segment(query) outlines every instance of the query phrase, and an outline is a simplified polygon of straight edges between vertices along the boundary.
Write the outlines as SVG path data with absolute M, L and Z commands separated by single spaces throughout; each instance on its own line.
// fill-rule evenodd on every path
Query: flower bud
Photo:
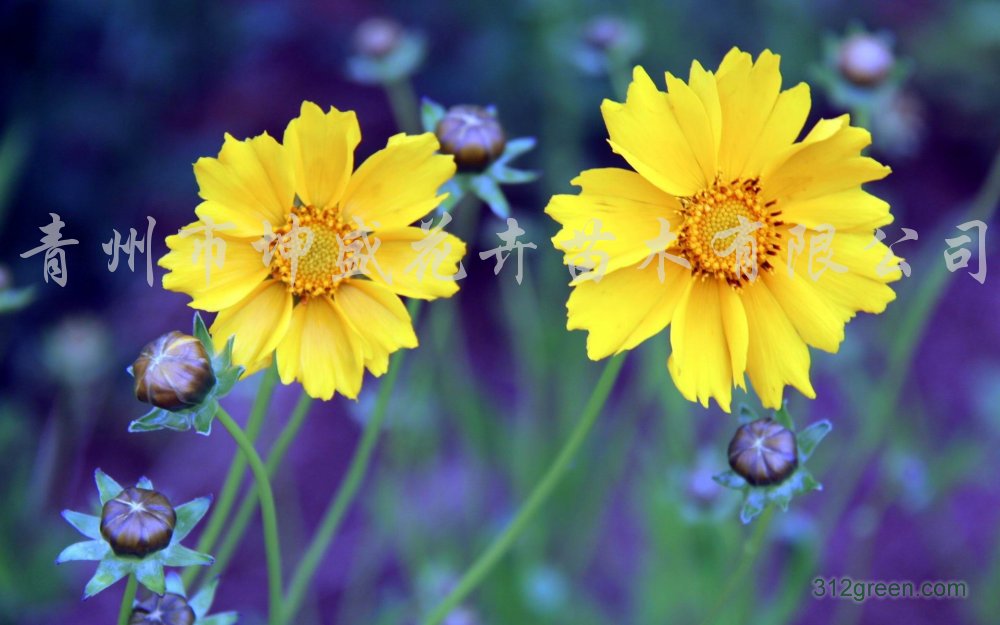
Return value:
M 158 338 L 144 347 L 133 365 L 133 373 L 135 380 L 135 394 L 139 400 L 170 411 L 178 411 L 201 403 L 214 386 L 216 380 L 210 359 L 202 343 L 196 337 L 173 331 Z
M 399 46 L 404 36 L 404 29 L 397 21 L 387 18 L 375 17 L 366 20 L 359 24 L 354 33 L 354 46 L 357 52 L 362 55 L 379 59 L 388 56 Z
M 482 107 L 470 105 L 457 105 L 450 108 L 437 124 L 435 133 L 440 143 L 442 153 L 453 155 L 458 170 L 464 172 L 480 172 L 501 155 L 506 145 L 506 138 L 503 130 L 494 113 Z
M 767 418 L 746 423 L 738 428 L 729 445 L 728 454 L 730 467 L 750 484 L 756 486 L 766 486 L 780 483 L 789 477 L 798 466 L 797 445 L 794 433 L 782 426 L 775 419 Z
M 159 596 L 154 594 L 134 608 L 129 619 L 129 625 L 194 625 L 197 619 L 196 614 L 183 596 L 167 592 L 164 596 Z
M 157 491 L 135 487 L 125 489 L 114 498 L 106 502 L 103 507 L 100 526 L 100 532 L 118 556 L 126 555 L 142 558 L 149 554 L 169 546 L 176 521 L 176 514 L 169 500 Z
M 622 18 L 612 15 L 599 15 L 589 20 L 584 27 L 583 34 L 584 42 L 593 48 L 604 52 L 620 47 L 630 34 L 628 25 Z
M 878 36 L 866 33 L 861 33 L 850 36 L 840 44 L 838 63 L 839 71 L 849 81 L 859 86 L 866 87 L 876 86 L 888 76 L 895 62 L 893 53 L 888 43 Z

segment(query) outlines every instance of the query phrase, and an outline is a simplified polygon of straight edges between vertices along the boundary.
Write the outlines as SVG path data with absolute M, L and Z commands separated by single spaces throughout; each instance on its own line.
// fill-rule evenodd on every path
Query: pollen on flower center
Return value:
M 688 198 L 681 198 L 683 220 L 677 242 L 682 257 L 691 263 L 691 272 L 704 278 L 713 277 L 725 281 L 737 289 L 756 279 L 759 270 L 774 270 L 769 257 L 776 256 L 780 248 L 780 234 L 776 229 L 784 223 L 779 220 L 780 210 L 776 209 L 773 201 L 764 203 L 761 197 L 759 179 L 736 179 L 725 183 L 718 176 L 711 186 Z
M 331 295 L 343 280 L 353 274 L 356 263 L 355 254 L 362 234 L 356 228 L 346 224 L 338 210 L 320 210 L 310 206 L 297 206 L 292 208 L 283 226 L 275 230 L 266 244 L 265 258 L 269 257 L 272 275 L 286 284 L 292 293 L 300 297 Z

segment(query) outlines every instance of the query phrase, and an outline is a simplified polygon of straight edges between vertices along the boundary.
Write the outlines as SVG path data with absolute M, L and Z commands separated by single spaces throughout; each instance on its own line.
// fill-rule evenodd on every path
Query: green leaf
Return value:
M 214 600 L 215 593 L 219 582 L 219 578 L 215 578 L 209 582 L 189 601 L 189 605 L 199 619 L 205 616 L 208 612 Z
M 172 571 L 167 573 L 165 577 L 166 583 L 166 592 L 185 597 L 187 596 L 181 577 L 176 572 Z M 197 616 L 201 616 L 196 609 L 195 611 Z
M 206 496 L 188 502 L 175 508 L 176 521 L 172 538 L 172 543 L 178 543 L 186 537 L 194 527 L 205 515 L 212 501 L 212 497 Z
M 138 582 L 153 592 L 158 595 L 162 595 L 166 592 L 166 588 L 163 564 L 159 558 L 147 558 L 142 560 L 136 568 L 135 572 Z
M 201 404 L 191 417 L 195 431 L 206 436 L 210 435 L 212 424 L 219 407 L 218 403 L 214 397 L 213 398 Z
M 774 411 L 774 419 L 780 424 L 787 429 L 794 432 L 794 425 L 793 420 L 787 409 L 787 403 L 783 403 L 781 409 Z
M 823 439 L 832 429 L 832 423 L 826 420 L 823 420 L 811 425 L 797 434 L 796 437 L 800 461 L 803 462 L 809 459 L 818 445 Z
M 492 212 L 501 219 L 505 219 L 510 216 L 510 208 L 506 198 L 496 181 L 486 175 L 479 175 L 471 179 L 471 188 L 474 193 L 489 205 Z
M 127 562 L 113 558 L 108 558 L 101 561 L 95 573 L 86 585 L 83 598 L 87 599 L 97 594 L 132 572 L 135 567 L 133 563 Z
M 75 543 L 65 548 L 56 558 L 56 564 L 61 564 L 70 561 L 101 561 L 110 549 L 109 544 L 103 540 L 91 540 Z
M 197 621 L 198 625 L 232 625 L 236 623 L 238 619 L 238 614 L 235 612 L 224 612 L 201 619 Z
M 99 492 L 101 505 L 103 505 L 121 493 L 124 489 L 116 481 L 106 474 L 100 469 L 95 470 L 95 480 Z
M 765 496 L 760 490 L 750 489 L 748 492 L 741 509 L 740 516 L 742 523 L 747 524 L 762 512 L 766 503 Z
M 427 132 L 435 132 L 437 125 L 446 113 L 445 108 L 441 105 L 428 98 L 423 98 L 421 105 L 421 119 L 423 128 Z
M 719 484 L 727 488 L 741 490 L 747 486 L 747 481 L 731 470 L 730 470 L 714 475 L 712 479 Z
M 214 562 L 214 558 L 206 554 L 201 553 L 183 546 L 178 543 L 172 545 L 163 551 L 162 559 L 164 565 L 175 567 L 200 566 L 209 566 Z
M 193 335 L 200 341 L 201 341 L 207 352 L 211 356 L 216 353 L 211 336 L 199 312 L 196 312 L 194 316 L 193 325 Z
M 69 510 L 63 510 L 61 514 L 65 520 L 81 533 L 88 538 L 96 540 L 101 540 L 102 536 L 100 532 L 100 517 Z
M 136 487 L 149 490 L 154 490 L 153 484 L 149 478 L 143 475 L 137 482 Z
M 128 428 L 128 432 L 143 432 L 156 431 L 165 429 L 177 431 L 186 431 L 192 428 L 190 412 L 186 411 L 172 412 L 159 408 L 154 408 L 146 414 L 132 421 Z

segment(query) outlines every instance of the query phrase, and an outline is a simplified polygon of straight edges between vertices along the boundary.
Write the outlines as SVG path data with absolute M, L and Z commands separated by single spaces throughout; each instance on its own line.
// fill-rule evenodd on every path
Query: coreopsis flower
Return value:
M 430 214 L 445 197 L 436 192 L 456 172 L 452 157 L 438 154 L 439 143 L 433 134 L 397 135 L 355 170 L 353 153 L 361 138 L 355 113 L 331 109 L 325 113 L 314 103 L 304 102 L 299 116 L 288 124 L 281 144 L 266 133 L 241 142 L 228 134 L 218 158 L 201 158 L 194 167 L 203 201 L 195 210 L 199 219 L 166 240 L 171 251 L 158 262 L 170 271 L 162 279 L 165 288 L 190 294 L 193 308 L 219 313 L 210 330 L 216 341 L 234 337 L 232 359 L 251 373 L 275 361 L 284 384 L 298 380 L 312 397 L 330 399 L 336 391 L 352 399 L 358 396 L 365 368 L 378 377 L 387 370 L 389 353 L 418 345 L 411 320 L 399 296 L 429 299 L 451 296 L 459 289 L 455 277 L 466 245 L 428 221 L 415 228 L 410 224 Z
M 211 501 L 211 497 L 202 497 L 174 507 L 164 495 L 154 490 L 153 485 L 147 478 L 142 478 L 134 487 L 124 488 L 99 469 L 94 474 L 102 508 L 101 517 L 64 509 L 62 516 L 89 540 L 72 544 L 59 554 L 55 563 L 86 560 L 99 561 L 98 569 L 85 587 L 84 598 L 93 596 L 129 574 L 134 574 L 139 582 L 155 594 L 162 595 L 167 591 L 163 566 L 179 567 L 212 565 L 213 558 L 188 548 L 180 544 L 207 511 Z
M 860 153 L 871 141 L 867 130 L 850 126 L 848 116 L 819 121 L 801 140 L 797 140 L 810 110 L 810 91 L 804 83 L 782 92 L 779 57 L 765 50 L 754 63 L 749 54 L 733 48 L 713 74 L 694 61 L 688 82 L 666 74 L 667 92 L 660 91 L 642 68 L 636 67 L 625 104 L 605 100 L 602 109 L 613 149 L 633 167 L 585 170 L 574 182 L 583 192 L 553 197 L 545 211 L 564 227 L 552 240 L 575 275 L 568 305 L 568 328 L 588 330 L 587 353 L 594 360 L 633 348 L 670 326 L 669 372 L 684 397 L 707 406 L 711 397 L 728 413 L 733 386 L 745 388 L 747 374 L 764 407 L 780 407 L 785 386 L 791 384 L 812 399 L 809 345 L 835 353 L 844 337 L 844 326 L 858 311 L 880 313 L 895 296 L 888 284 L 901 276 L 895 255 L 873 237 L 873 229 L 892 221 L 887 203 L 863 190 L 861 184 L 885 177 L 890 169 Z
M 239 616 L 234 612 L 225 612 L 209 615 L 209 611 L 215 595 L 219 580 L 215 579 L 205 585 L 192 597 L 188 597 L 180 576 L 172 572 L 166 575 L 166 593 L 162 595 L 155 594 L 135 603 L 129 618 L 129 625 L 231 625 L 237 622 Z

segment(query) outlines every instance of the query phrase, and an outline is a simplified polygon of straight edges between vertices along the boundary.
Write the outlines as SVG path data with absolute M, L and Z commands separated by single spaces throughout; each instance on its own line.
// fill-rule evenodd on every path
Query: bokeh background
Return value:
M 614 15 L 642 34 L 633 56 L 655 76 L 665 69 L 684 76 L 693 58 L 713 68 L 731 46 L 781 53 L 785 84 L 813 83 L 814 120 L 853 111 L 874 131 L 873 155 L 892 166 L 894 174 L 870 188 L 890 201 L 897 221 L 885 229 L 889 243 L 915 228 L 920 238 L 893 248 L 913 266 L 886 315 L 852 321 L 840 354 L 812 353 L 816 401 L 786 391 L 797 424 L 829 419 L 835 427 L 810 463 L 825 490 L 800 498 L 769 527 L 752 573 L 726 590 L 752 529 L 738 522 L 739 495 L 715 485 L 736 418 L 680 399 L 666 373 L 667 334 L 634 351 L 584 454 L 515 550 L 451 619 L 451 625 L 698 623 L 716 611 L 720 624 L 1000 623 L 1000 408 L 1000 276 L 979 284 L 964 271 L 943 272 L 943 250 L 971 209 L 992 216 L 1000 184 L 986 181 L 1000 138 L 1000 2 L 930 0 L 696 2 L 533 0 L 502 2 L 233 1 L 7 0 L 0 3 L 0 245 L 7 304 L 28 296 L 30 303 L 0 316 L 0 623 L 107 623 L 117 611 L 121 585 L 80 603 L 91 564 L 52 565 L 58 551 L 76 537 L 58 511 L 95 506 L 92 472 L 99 466 L 125 484 L 147 474 L 177 502 L 218 490 L 235 448 L 226 435 L 127 434 L 127 423 L 143 412 L 124 370 L 143 344 L 165 331 L 190 327 L 186 297 L 161 290 L 155 260 L 165 252 L 164 237 L 192 219 L 197 189 L 190 164 L 217 151 L 224 135 L 280 134 L 304 99 L 358 111 L 363 134 L 359 157 L 375 152 L 397 128 L 384 90 L 347 79 L 354 28 L 369 16 L 391 17 L 425 37 L 428 58 L 411 79 L 416 93 L 444 103 L 496 104 L 509 136 L 536 136 L 539 147 L 517 163 L 544 173 L 539 182 L 506 188 L 514 215 L 538 249 L 525 251 L 525 283 L 516 285 L 510 265 L 498 277 L 477 252 L 495 247 L 505 224 L 479 204 L 463 204 L 468 276 L 456 298 L 425 307 L 419 322 L 420 349 L 409 356 L 390 407 L 390 421 L 371 472 L 342 532 L 327 554 L 298 624 L 413 624 L 512 515 L 554 455 L 589 394 L 601 365 L 586 360 L 583 333 L 564 330 L 568 275 L 548 241 L 557 228 L 541 212 L 551 193 L 570 192 L 569 180 L 582 168 L 620 163 L 607 147 L 598 105 L 621 86 L 594 64 L 593 17 Z M 316 402 L 276 481 L 287 569 L 295 562 L 344 472 L 379 383 L 369 378 L 360 401 Z M 839 83 L 830 46 L 859 26 L 888 37 L 899 63 L 890 96 L 867 108 Z M 811 579 L 845 575 L 864 580 L 965 580 L 970 590 L 965 600 L 814 600 Z M 266 586 L 261 535 L 255 522 L 221 582 L 215 609 L 240 611 L 245 623 L 262 623 Z M 154 216 L 154 287 L 145 285 L 143 257 L 111 274 L 101 246 L 115 230 L 143 229 Z M 69 273 L 66 288 L 43 283 L 41 258 L 18 258 L 36 245 L 51 211 L 66 221 Z M 260 440 L 266 450 L 289 415 L 300 389 L 281 387 Z M 232 414 L 245 418 L 259 377 L 241 384 L 227 402 Z M 999 258 L 993 220 L 984 253 Z

